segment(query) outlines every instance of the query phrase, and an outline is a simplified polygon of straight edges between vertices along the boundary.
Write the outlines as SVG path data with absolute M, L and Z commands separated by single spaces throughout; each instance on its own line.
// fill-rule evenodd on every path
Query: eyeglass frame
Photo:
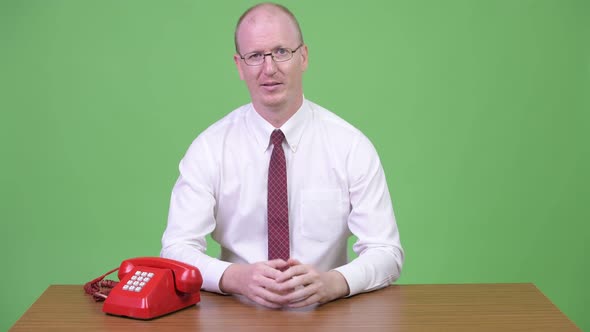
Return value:
M 295 52 L 296 53 L 304 44 L 305 43 L 301 43 L 298 47 L 294 49 L 283 47 L 278 47 L 272 50 L 268 53 L 256 52 L 250 52 L 243 55 L 238 53 L 246 65 L 251 66 L 258 66 L 263 65 L 267 56 L 270 56 L 273 61 L 276 62 L 284 62 L 288 61 L 292 59 Z M 273 54 L 274 51 L 279 49 L 290 50 L 291 57 L 289 59 L 281 60 L 276 60 L 274 55 Z M 256 53 L 262 53 L 263 59 L 262 57 L 262 62 L 259 64 L 249 64 L 244 57 L 250 54 L 254 54 Z

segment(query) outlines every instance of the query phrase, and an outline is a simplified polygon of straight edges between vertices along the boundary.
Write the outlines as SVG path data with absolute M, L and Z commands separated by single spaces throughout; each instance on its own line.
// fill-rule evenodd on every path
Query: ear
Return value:
M 308 66 L 308 48 L 306 44 L 305 44 L 301 47 L 300 52 L 301 50 L 302 64 L 302 71 L 305 72 Z
M 233 58 L 235 63 L 241 80 L 244 80 L 243 69 L 242 70 L 243 63 L 239 54 L 235 54 Z

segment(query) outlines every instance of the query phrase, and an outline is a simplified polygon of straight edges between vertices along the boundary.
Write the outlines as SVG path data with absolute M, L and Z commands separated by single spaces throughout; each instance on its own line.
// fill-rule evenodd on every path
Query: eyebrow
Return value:
M 252 51 L 244 53 L 244 54 L 257 53 L 266 53 L 265 51 L 261 50 L 256 50 Z M 271 52 L 277 49 L 284 48 L 288 48 L 288 47 L 280 45 L 278 46 L 277 46 L 271 49 L 270 52 Z

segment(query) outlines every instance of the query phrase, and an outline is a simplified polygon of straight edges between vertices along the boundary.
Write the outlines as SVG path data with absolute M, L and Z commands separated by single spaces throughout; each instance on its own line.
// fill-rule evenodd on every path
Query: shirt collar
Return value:
M 270 134 L 276 129 L 281 129 L 285 136 L 286 143 L 292 152 L 296 152 L 303 133 L 311 115 L 309 103 L 304 99 L 302 105 L 296 113 L 279 128 L 274 127 L 257 113 L 252 104 L 250 104 L 247 113 L 246 119 L 248 127 L 250 127 L 252 132 L 261 151 L 266 151 L 270 145 Z

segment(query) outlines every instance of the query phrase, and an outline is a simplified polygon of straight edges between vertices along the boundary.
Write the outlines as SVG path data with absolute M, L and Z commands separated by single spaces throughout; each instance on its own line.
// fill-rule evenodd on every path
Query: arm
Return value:
M 403 250 L 400 243 L 399 234 L 388 188 L 384 173 L 376 151 L 370 141 L 364 135 L 360 134 L 357 140 L 353 146 L 347 161 L 347 170 L 349 181 L 349 192 L 352 209 L 348 221 L 348 225 L 352 233 L 357 236 L 358 240 L 352 248 L 359 256 L 349 263 L 335 269 L 343 275 L 350 288 L 349 296 L 359 293 L 374 290 L 388 285 L 399 278 L 403 262 Z
M 360 133 L 347 158 L 347 167 L 350 201 L 352 207 L 348 220 L 348 227 L 359 238 L 353 249 L 360 255 L 350 263 L 327 272 L 319 272 L 311 265 L 302 264 L 295 260 L 289 260 L 290 267 L 277 279 L 282 291 L 291 292 L 283 298 L 285 303 L 292 307 L 300 307 L 317 303 L 325 303 L 339 298 L 373 290 L 387 286 L 399 277 L 403 260 L 403 255 L 386 181 L 377 154 L 369 140 Z
M 179 165 L 180 175 L 172 191 L 167 227 L 162 238 L 162 245 L 161 256 L 177 260 L 194 265 L 199 269 L 203 277 L 203 289 L 209 291 L 220 292 L 219 283 L 222 275 L 230 264 L 206 255 L 206 236 L 214 231 L 215 225 L 214 211 L 216 207 L 215 192 L 215 180 L 218 176 L 215 160 L 211 153 L 203 137 L 198 137 L 193 143 Z
M 277 288 L 275 279 L 288 264 L 281 260 L 251 264 L 233 264 L 213 258 L 205 254 L 206 248 L 206 236 L 212 233 L 216 226 L 215 215 L 217 205 L 215 192 L 219 177 L 219 166 L 203 138 L 199 137 L 191 146 L 180 164 L 180 176 L 174 187 L 171 200 L 167 227 L 163 235 L 161 256 L 177 260 L 194 265 L 199 269 L 203 277 L 203 289 L 207 291 L 244 295 L 253 301 L 267 307 L 278 308 L 282 298 L 274 292 Z

